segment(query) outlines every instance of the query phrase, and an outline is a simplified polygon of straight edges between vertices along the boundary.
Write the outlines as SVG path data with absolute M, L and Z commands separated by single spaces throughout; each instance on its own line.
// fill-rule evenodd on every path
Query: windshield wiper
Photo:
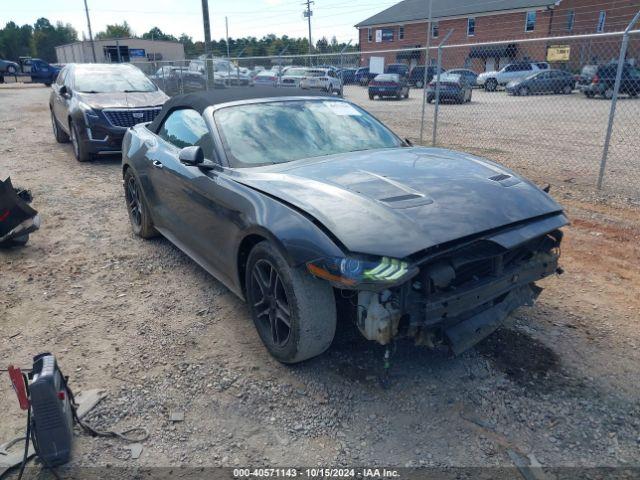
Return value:
M 154 91 L 152 90 L 124 90 L 124 93 L 148 93 Z

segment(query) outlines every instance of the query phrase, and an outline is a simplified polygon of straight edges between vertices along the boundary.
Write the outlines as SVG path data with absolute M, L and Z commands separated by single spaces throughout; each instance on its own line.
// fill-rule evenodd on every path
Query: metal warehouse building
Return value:
M 185 59 L 184 47 L 180 42 L 150 40 L 135 38 L 121 38 L 117 39 L 110 39 L 94 40 L 95 62 L 102 63 L 129 62 L 150 60 L 155 61 L 176 61 Z M 58 63 L 89 63 L 94 62 L 93 48 L 90 41 L 80 41 L 55 47 Z

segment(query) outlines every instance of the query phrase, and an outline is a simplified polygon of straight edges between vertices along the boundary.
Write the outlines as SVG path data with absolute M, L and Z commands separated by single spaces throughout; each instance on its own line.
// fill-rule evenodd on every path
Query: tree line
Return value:
M 4 28 L 0 28 L 0 59 L 16 60 L 21 56 L 37 57 L 51 63 L 56 62 L 55 47 L 64 44 L 78 41 L 78 32 L 68 23 L 57 22 L 53 25 L 47 18 L 39 18 L 33 25 L 27 24 L 20 26 L 10 20 Z M 229 38 L 229 49 L 225 39 L 213 40 L 211 46 L 214 56 L 227 56 L 227 50 L 232 58 L 242 53 L 242 56 L 258 56 L 277 55 L 286 49 L 286 55 L 303 55 L 309 52 L 309 43 L 307 38 L 295 38 L 284 35 L 280 37 L 270 34 L 259 39 L 255 37 Z M 105 30 L 95 33 L 95 39 L 125 38 L 130 37 L 154 40 L 175 41 L 182 43 L 187 57 L 194 57 L 205 52 L 204 41 L 194 41 L 192 37 L 185 33 L 178 37 L 164 33 L 159 27 L 154 27 L 138 37 L 125 20 L 122 24 L 107 25 Z M 336 41 L 335 36 L 330 40 L 323 36 L 314 44 L 314 53 L 340 52 L 347 44 Z

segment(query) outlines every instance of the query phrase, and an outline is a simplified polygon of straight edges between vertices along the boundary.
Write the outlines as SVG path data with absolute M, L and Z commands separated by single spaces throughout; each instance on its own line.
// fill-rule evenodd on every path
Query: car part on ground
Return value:
M 144 237 L 143 224 L 162 234 L 243 299 L 247 299 L 260 337 L 271 354 L 282 362 L 293 363 L 322 353 L 335 333 L 337 299 L 345 299 L 351 311 L 348 315 L 366 338 L 387 345 L 396 337 L 407 336 L 424 345 L 447 344 L 455 354 L 466 350 L 503 324 L 516 308 L 533 303 L 540 291 L 535 282 L 560 271 L 558 263 L 562 227 L 568 223 L 560 206 L 543 190 L 493 162 L 465 153 L 409 146 L 357 105 L 332 97 L 312 96 L 300 90 L 264 87 L 260 89 L 230 89 L 172 98 L 152 123 L 128 129 L 123 145 L 123 172 L 127 205 L 134 232 Z
M 32 194 L 27 190 L 13 187 L 9 177 L 4 181 L 0 181 L 0 248 L 8 248 L 18 246 L 22 246 L 27 243 L 30 234 L 38 229 L 40 225 L 40 218 L 37 211 L 32 208 L 29 204 L 32 200 Z

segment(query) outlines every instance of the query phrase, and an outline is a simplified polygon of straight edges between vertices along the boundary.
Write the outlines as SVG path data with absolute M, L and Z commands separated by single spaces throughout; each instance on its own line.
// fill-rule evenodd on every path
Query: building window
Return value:
M 531 32 L 535 30 L 536 18 L 536 13 L 535 11 L 531 11 L 526 13 L 525 28 L 525 32 Z
M 467 23 L 467 35 L 470 36 L 474 36 L 475 32 L 475 24 L 476 22 L 474 17 L 469 17 Z
M 575 20 L 575 11 L 570 9 L 567 13 L 567 31 L 571 32 L 572 31 L 573 31 Z
M 600 11 L 598 20 L 597 29 L 597 33 L 601 33 L 604 32 L 606 16 L 606 11 Z
M 373 29 L 369 28 L 367 30 L 367 39 L 368 43 L 371 43 L 372 41 L 372 30 Z
M 439 26 L 438 22 L 432 22 L 431 27 L 432 38 L 438 38 L 439 34 Z
M 400 40 L 404 39 L 405 33 L 405 29 L 404 25 L 400 25 L 402 26 L 399 26 L 399 31 L 398 36 L 399 40 Z
M 386 28 L 381 30 L 381 41 L 384 42 L 393 42 L 394 38 L 394 30 L 390 28 Z

